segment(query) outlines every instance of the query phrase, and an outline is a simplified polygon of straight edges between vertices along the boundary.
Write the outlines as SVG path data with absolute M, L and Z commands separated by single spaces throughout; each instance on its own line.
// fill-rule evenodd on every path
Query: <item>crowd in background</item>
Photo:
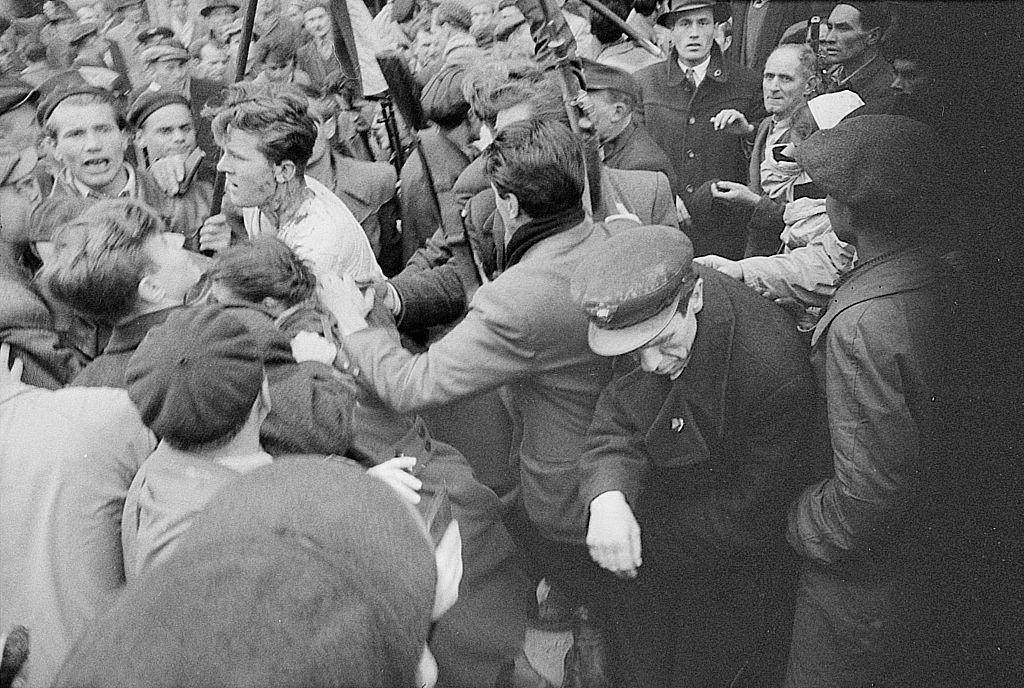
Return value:
M 1015 321 L 1002 270 L 1011 269 L 1014 227 L 994 150 L 1008 149 L 990 54 L 1014 55 L 986 28 L 1016 10 L 960 3 L 656 0 L 513 0 L 258 0 L 250 27 L 245 0 L 51 0 L 4 3 L 0 31 L 0 686 L 296 685 L 554 687 L 1012 685 L 1001 664 L 1016 612 L 991 601 L 1003 578 L 1018 491 L 1001 440 L 1015 356 L 999 357 Z

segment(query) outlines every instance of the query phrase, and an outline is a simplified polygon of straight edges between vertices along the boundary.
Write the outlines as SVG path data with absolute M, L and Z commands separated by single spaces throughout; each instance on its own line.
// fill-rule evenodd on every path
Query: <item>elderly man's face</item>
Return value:
M 305 29 L 309 32 L 312 37 L 318 41 L 323 40 L 330 36 L 331 30 L 331 22 L 329 17 L 325 8 L 317 6 L 310 9 L 305 12 L 303 21 Z
M 62 102 L 55 109 L 49 120 L 50 125 L 56 132 L 54 143 L 54 154 L 57 160 L 68 168 L 72 176 L 88 187 L 102 193 L 108 192 L 123 170 L 124 153 L 128 140 L 127 135 L 120 129 L 112 106 L 104 103 L 76 104 Z
M 217 171 L 225 173 L 225 190 L 234 205 L 241 208 L 258 207 L 271 200 L 277 186 L 273 165 L 259 149 L 260 137 L 252 133 L 229 127 L 224 138 L 224 152 L 217 166 Z
M 267 80 L 273 83 L 290 83 L 295 67 L 295 60 L 282 61 L 276 57 L 268 59 L 263 65 L 262 71 L 265 75 Z
M 39 138 L 40 130 L 36 121 L 34 109 L 29 105 L 22 105 L 7 113 L 0 115 L 0 147 L 22 150 L 28 147 L 35 147 Z
M 188 74 L 186 60 L 158 60 L 147 65 L 147 74 L 152 81 L 157 83 L 163 88 L 176 92 L 185 93 Z
M 673 43 L 683 63 L 692 66 L 698 65 L 706 59 L 710 53 L 715 34 L 715 26 L 713 10 L 709 8 L 702 8 L 681 13 L 676 19 L 671 29 L 671 35 Z
M 822 42 L 823 54 L 823 59 L 827 64 L 836 65 L 859 60 L 868 48 L 877 42 L 877 32 L 869 32 L 862 27 L 860 11 L 849 5 L 839 4 L 833 10 L 829 16 L 827 24 L 828 32 Z
M 487 2 L 473 5 L 470 11 L 471 15 L 473 28 L 485 26 L 491 22 L 494 16 L 494 9 L 491 4 Z
M 147 150 L 151 162 L 173 155 L 189 155 L 196 147 L 196 135 L 191 112 L 184 104 L 174 103 L 157 110 L 147 118 L 137 136 L 140 145 Z
M 789 117 L 806 102 L 809 75 L 800 63 L 798 50 L 788 49 L 775 50 L 769 57 L 765 65 L 762 86 L 765 110 L 780 119 Z

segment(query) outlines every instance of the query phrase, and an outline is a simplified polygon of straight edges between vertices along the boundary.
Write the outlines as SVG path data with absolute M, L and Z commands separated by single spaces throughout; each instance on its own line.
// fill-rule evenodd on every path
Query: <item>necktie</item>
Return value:
M 691 68 L 686 68 L 684 75 L 689 87 L 690 91 L 696 91 L 697 86 L 695 79 L 694 70 Z

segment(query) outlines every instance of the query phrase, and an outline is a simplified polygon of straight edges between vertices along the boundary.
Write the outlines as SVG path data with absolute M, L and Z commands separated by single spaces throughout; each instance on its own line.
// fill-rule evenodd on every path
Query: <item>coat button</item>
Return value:
M 695 158 L 696 154 L 694 150 L 690 149 L 686 153 L 687 158 L 691 159 Z
M 690 118 L 689 116 L 688 123 L 690 125 L 694 125 L 696 122 L 696 118 L 691 116 Z
M 692 185 L 687 184 L 685 188 L 686 193 L 691 194 L 693 193 L 694 189 L 693 185 Z
M 713 74 L 714 77 L 718 77 L 721 76 L 722 70 L 720 69 L 716 69 Z
M 685 420 L 679 416 L 675 418 L 671 419 L 671 428 L 674 432 L 678 433 L 682 432 L 685 426 Z

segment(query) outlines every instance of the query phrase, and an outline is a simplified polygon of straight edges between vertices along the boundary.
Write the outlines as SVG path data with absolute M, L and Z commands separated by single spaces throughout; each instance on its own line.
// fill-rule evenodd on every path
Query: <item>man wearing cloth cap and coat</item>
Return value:
M 675 189 L 692 219 L 692 227 L 686 230 L 694 243 L 695 255 L 716 254 L 739 259 L 744 253 L 746 220 L 744 214 L 711 202 L 710 185 L 711 180 L 746 181 L 748 163 L 738 134 L 744 134 L 725 118 L 717 116 L 725 111 L 741 111 L 749 122 L 758 121 L 763 113 L 759 80 L 750 70 L 725 60 L 714 39 L 715 25 L 728 19 L 728 3 L 700 0 L 671 0 L 668 10 L 659 15 L 657 22 L 671 31 L 673 47 L 667 60 L 644 68 L 633 75 L 640 86 L 644 121 L 648 130 L 673 163 L 680 189 Z
M 790 508 L 787 539 L 804 561 L 797 597 L 787 687 L 836 686 L 927 686 L 941 684 L 954 669 L 957 653 L 947 646 L 959 633 L 955 610 L 964 587 L 954 577 L 963 567 L 963 514 L 958 514 L 970 476 L 948 456 L 949 429 L 958 426 L 950 399 L 951 381 L 956 379 L 951 333 L 957 325 L 951 301 L 956 284 L 933 237 L 944 199 L 942 152 L 933 129 L 903 116 L 861 114 L 815 134 L 796 149 L 796 158 L 817 185 L 828 193 L 825 205 L 836 236 L 857 246 L 857 263 L 834 295 L 812 336 L 812 361 L 827 404 L 828 443 L 810 467 L 819 481 L 807 487 Z
M 623 685 L 650 688 L 672 685 L 719 686 L 778 684 L 788 620 L 783 604 L 794 577 L 784 538 L 785 508 L 799 487 L 792 472 L 812 412 L 813 380 L 803 345 L 786 313 L 743 285 L 692 262 L 693 250 L 686 236 L 671 228 L 652 226 L 614 236 L 582 260 L 572 276 L 572 295 L 589 317 L 589 344 L 594 353 L 616 357 L 614 378 L 599 400 L 580 464 L 580 500 L 589 507 L 587 542 L 593 560 L 624 579 L 610 615 L 611 643 Z

